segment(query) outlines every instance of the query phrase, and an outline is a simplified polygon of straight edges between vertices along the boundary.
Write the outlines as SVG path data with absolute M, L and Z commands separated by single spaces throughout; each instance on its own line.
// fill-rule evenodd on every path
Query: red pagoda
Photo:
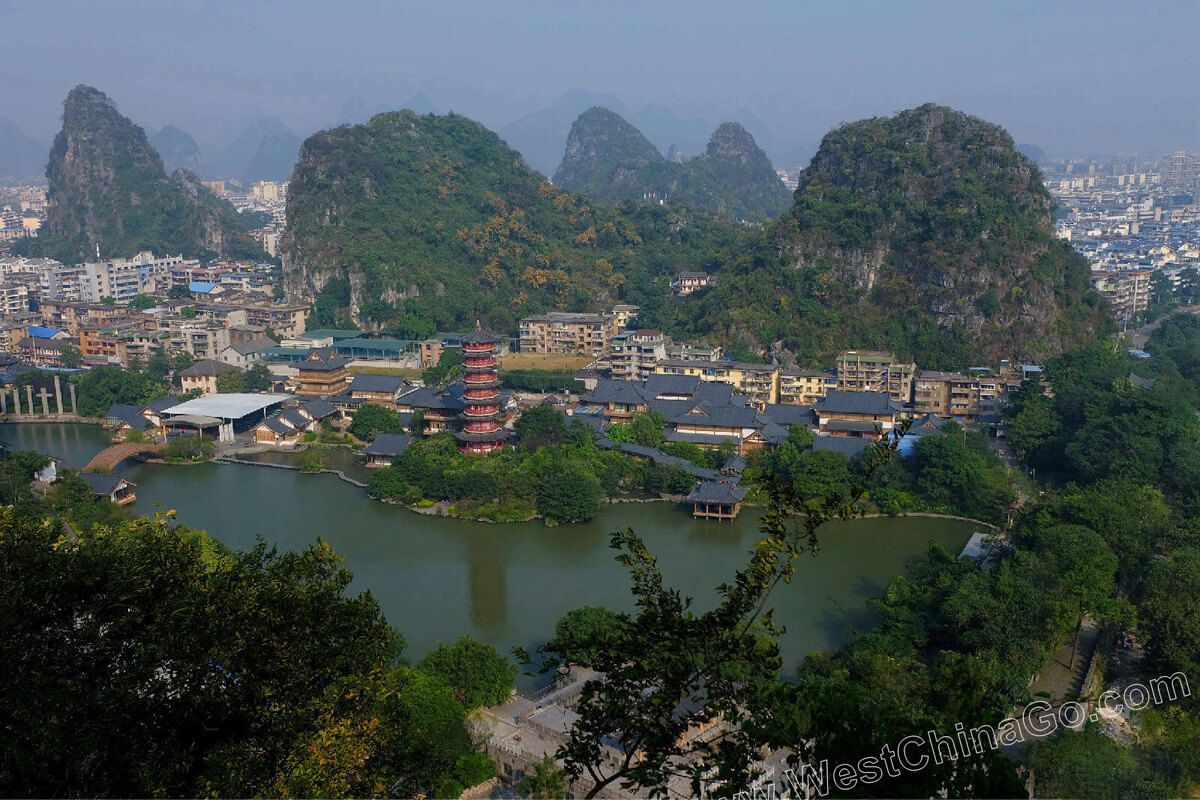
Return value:
M 498 396 L 499 381 L 496 366 L 495 350 L 499 338 L 481 329 L 477 320 L 477 329 L 462 338 L 464 375 L 463 379 L 464 389 L 463 399 L 465 406 L 463 413 L 466 420 L 464 427 L 455 434 L 460 452 L 466 454 L 485 454 L 504 446 L 507 435 L 498 422 L 500 411 Z

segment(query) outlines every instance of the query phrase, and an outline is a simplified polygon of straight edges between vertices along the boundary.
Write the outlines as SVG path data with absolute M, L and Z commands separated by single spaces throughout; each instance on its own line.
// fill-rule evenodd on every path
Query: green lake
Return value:
M 758 534 L 755 508 L 745 508 L 736 523 L 693 520 L 684 507 L 660 503 L 610 503 L 596 521 L 550 528 L 541 523 L 488 524 L 428 516 L 367 499 L 365 491 L 328 474 L 305 475 L 292 471 L 234 464 L 170 465 L 125 462 L 118 471 L 138 486 L 134 513 L 151 514 L 158 507 L 177 510 L 180 523 L 206 530 L 232 548 L 250 548 L 259 537 L 282 548 L 301 549 L 323 537 L 355 573 L 354 589 L 369 590 L 379 601 L 390 623 L 404 634 L 410 656 L 418 657 L 437 645 L 467 632 L 506 651 L 515 644 L 532 649 L 551 635 L 555 620 L 572 608 L 590 604 L 632 609 L 627 577 L 608 545 L 611 531 L 633 527 L 657 556 L 667 579 L 703 606 L 716 598 L 714 588 L 743 564 Z M 837 648 L 855 632 L 867 630 L 875 620 L 864 604 L 935 539 L 957 552 L 973 531 L 970 522 L 914 517 L 857 520 L 824 528 L 820 554 L 801 559 L 791 585 L 780 586 L 773 598 L 777 621 L 787 628 L 781 642 L 787 672 L 809 651 Z M 34 449 L 54 456 L 78 469 L 111 441 L 97 426 L 23 423 L 0 424 L 0 438 L 15 449 Z M 353 478 L 367 474 L 345 450 L 329 466 L 344 467 Z M 263 458 L 287 461 L 284 454 L 269 454 Z

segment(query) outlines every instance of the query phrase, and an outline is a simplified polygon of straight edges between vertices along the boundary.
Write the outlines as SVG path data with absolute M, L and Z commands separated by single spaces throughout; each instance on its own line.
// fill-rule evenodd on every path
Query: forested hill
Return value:
M 551 185 L 492 132 L 466 117 L 402 111 L 377 115 L 366 125 L 343 126 L 314 134 L 304 144 L 289 188 L 285 275 L 290 293 L 316 298 L 317 315 L 322 324 L 357 324 L 409 338 L 422 338 L 436 331 L 472 328 L 477 309 L 491 329 L 515 333 L 519 317 L 552 309 L 586 310 L 662 297 L 668 290 L 669 276 L 680 269 L 705 269 L 718 255 L 740 251 L 757 232 L 725 225 L 685 207 L 624 205 L 618 208 L 595 203 Z
M 48 169 L 48 218 L 38 238 L 22 243 L 28 250 L 69 263 L 93 256 L 98 243 L 105 257 L 130 256 L 141 250 L 198 257 L 221 255 L 236 257 L 264 257 L 232 205 L 207 192 L 189 171 L 181 170 L 168 178 L 161 157 L 149 143 L 144 130 L 119 113 L 115 105 L 103 92 L 80 84 L 70 92 L 64 104 L 63 125 L 52 147 Z
M 776 217 L 791 205 L 791 195 L 778 178 L 770 162 L 749 133 L 737 123 L 724 123 L 713 133 L 705 153 L 680 163 L 665 159 L 639 131 L 614 112 L 596 106 L 584 112 L 572 125 L 562 162 L 554 176 L 554 183 L 568 190 L 580 192 L 599 201 L 613 203 L 628 199 L 641 200 L 647 196 L 674 200 L 727 219 L 755 221 Z
M 724 265 L 720 287 L 672 308 L 675 326 L 698 333 L 715 330 L 728 339 L 747 338 L 763 349 L 778 341 L 798 354 L 802 362 L 818 364 L 845 347 L 895 349 L 927 368 L 964 367 L 1001 358 L 1039 358 L 1075 346 L 1110 326 L 1100 298 L 1091 288 L 1087 261 L 1053 235 L 1052 202 L 1035 165 L 1017 151 L 1010 136 L 999 127 L 948 108 L 928 105 L 887 117 L 847 124 L 827 134 L 810 166 L 800 174 L 795 205 L 767 230 L 761 245 Z

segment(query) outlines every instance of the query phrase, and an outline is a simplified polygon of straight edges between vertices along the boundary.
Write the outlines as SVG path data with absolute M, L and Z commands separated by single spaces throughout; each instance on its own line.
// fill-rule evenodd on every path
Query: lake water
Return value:
M 232 548 L 249 548 L 260 537 L 283 548 L 303 549 L 320 537 L 329 543 L 355 574 L 354 589 L 372 591 L 392 625 L 406 637 L 409 656 L 416 657 L 467 632 L 506 651 L 515 644 L 531 650 L 552 635 L 554 622 L 568 610 L 587 604 L 633 609 L 627 575 L 608 546 L 610 532 L 633 527 L 658 557 L 666 579 L 705 607 L 717 597 L 714 589 L 744 563 L 757 535 L 756 509 L 746 508 L 734 523 L 693 520 L 684 507 L 666 503 L 609 504 L 598 519 L 582 524 L 548 527 L 541 523 L 486 524 L 429 516 L 367 499 L 364 491 L 327 474 L 305 475 L 293 471 L 232 464 L 168 465 L 125 462 L 118 471 L 138 486 L 134 513 L 151 514 L 158 507 L 177 510 L 180 523 L 203 529 Z M 779 587 L 772 598 L 777 621 L 788 629 L 780 642 L 788 672 L 810 651 L 832 649 L 875 622 L 863 601 L 882 592 L 887 582 L 936 540 L 957 552 L 970 536 L 972 524 L 955 520 L 913 517 L 857 520 L 824 528 L 820 555 L 801 558 L 792 584 Z M 0 424 L 0 438 L 15 449 L 33 449 L 53 455 L 78 469 L 111 441 L 97 426 L 24 423 Z M 329 466 L 346 467 L 355 457 L 346 450 L 331 457 Z M 367 470 L 349 465 L 359 478 Z

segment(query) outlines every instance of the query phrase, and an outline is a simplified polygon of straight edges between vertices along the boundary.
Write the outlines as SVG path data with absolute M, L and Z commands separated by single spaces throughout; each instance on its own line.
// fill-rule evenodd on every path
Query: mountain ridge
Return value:
M 52 146 L 46 174 L 48 181 L 48 216 L 39 237 L 21 243 L 28 251 L 70 263 L 93 256 L 97 243 L 112 256 L 128 256 L 143 250 L 199 257 L 218 255 L 259 258 L 263 255 L 232 206 L 204 189 L 190 171 L 182 169 L 167 177 L 162 158 L 150 144 L 144 130 L 119 113 L 114 102 L 99 90 L 81 84 L 72 89 L 64 102 L 63 125 Z
M 563 160 L 554 176 L 554 183 L 570 191 L 579 191 L 608 204 L 632 200 L 669 198 L 728 219 L 759 222 L 782 213 L 790 206 L 791 196 L 777 176 L 772 165 L 750 134 L 738 122 L 723 122 L 711 136 L 704 154 L 680 160 L 677 148 L 669 160 L 635 127 L 615 112 L 595 106 L 579 116 L 568 135 Z

